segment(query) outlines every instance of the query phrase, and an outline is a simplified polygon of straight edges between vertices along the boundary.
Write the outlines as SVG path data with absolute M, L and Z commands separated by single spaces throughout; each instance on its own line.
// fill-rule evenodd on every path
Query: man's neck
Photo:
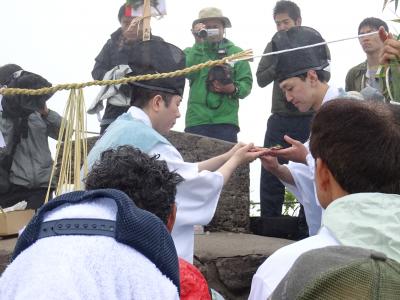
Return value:
M 318 97 L 318 100 L 314 106 L 312 107 L 314 111 L 318 111 L 321 106 L 327 92 L 329 88 L 329 85 L 325 82 L 319 82 L 316 93 L 316 97 Z
M 379 64 L 379 52 L 373 52 L 375 53 L 367 54 L 367 68 L 370 70 L 376 70 L 378 68 Z

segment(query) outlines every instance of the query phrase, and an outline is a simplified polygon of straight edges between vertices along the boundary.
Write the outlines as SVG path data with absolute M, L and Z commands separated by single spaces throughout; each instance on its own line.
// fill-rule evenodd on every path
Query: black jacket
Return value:
M 111 38 L 106 42 L 101 51 L 95 59 L 96 62 L 92 71 L 92 75 L 93 79 L 98 80 L 102 80 L 106 72 L 110 70 L 114 67 L 118 65 L 124 64 L 128 64 L 129 59 L 132 55 L 131 51 L 132 47 L 137 43 L 123 44 L 122 47 L 120 46 L 122 35 L 122 30 L 120 27 L 118 30 L 111 34 Z M 163 40 L 160 37 L 152 35 L 151 39 Z

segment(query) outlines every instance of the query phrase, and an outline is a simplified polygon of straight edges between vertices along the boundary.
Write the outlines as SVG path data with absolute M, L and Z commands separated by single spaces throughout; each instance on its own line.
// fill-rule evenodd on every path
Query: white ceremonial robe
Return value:
M 177 206 L 177 211 L 175 224 L 172 232 L 172 236 L 177 250 L 178 256 L 192 263 L 194 250 L 194 225 L 206 225 L 213 219 L 223 185 L 224 180 L 221 172 L 199 171 L 197 163 L 192 163 L 184 162 L 183 158 L 175 147 L 163 143 L 159 143 L 147 154 L 152 155 L 160 154 L 160 159 L 167 162 L 169 170 L 178 172 L 185 180 L 177 186 L 176 202 Z M 131 107 L 128 111 L 136 120 L 140 120 L 150 127 L 152 127 L 151 121 L 144 111 L 136 107 Z
M 303 205 L 310 236 L 317 234 L 318 231 L 321 226 L 321 221 L 322 209 L 319 203 L 315 189 L 314 178 L 315 162 L 309 150 L 309 140 L 304 143 L 304 144 L 308 151 L 307 159 L 307 165 L 290 161 L 287 165 L 296 185 L 292 185 L 286 182 L 282 181 L 289 191 L 294 194 L 295 198 Z M 328 101 L 338 97 L 342 92 L 338 89 L 330 86 L 323 99 L 322 104 Z

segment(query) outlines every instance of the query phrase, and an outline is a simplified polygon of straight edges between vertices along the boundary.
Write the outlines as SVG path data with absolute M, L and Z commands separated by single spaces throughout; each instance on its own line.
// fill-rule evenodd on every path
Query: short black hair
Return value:
M 317 76 L 319 81 L 322 82 L 328 82 L 330 78 L 330 72 L 329 72 L 325 70 L 315 70 Z M 294 77 L 298 77 L 302 80 L 305 81 L 307 77 L 307 73 L 303 73 L 296 76 Z M 311 68 L 310 70 L 312 70 Z
M 91 170 L 85 179 L 86 190 L 90 190 L 108 188 L 112 188 L 120 190 L 128 195 L 138 207 L 148 211 L 154 214 L 158 217 L 166 224 L 174 203 L 175 203 L 176 187 L 183 179 L 179 174 L 173 171 L 169 171 L 167 163 L 163 160 L 158 160 L 159 156 L 150 156 L 136 148 L 128 145 L 124 145 L 113 149 L 109 149 L 102 152 L 100 159 L 96 161 Z
M 343 98 L 332 100 L 323 105 L 314 117 L 311 128 L 310 147 L 311 153 L 315 159 L 320 158 L 326 165 L 340 186 L 348 193 L 383 193 L 400 194 L 400 111 L 398 107 L 374 101 L 364 101 Z
M 0 67 L 0 86 L 4 85 L 8 85 L 12 78 L 12 74 L 18 71 L 23 69 L 18 65 L 14 64 L 7 64 Z
M 120 8 L 118 14 L 118 19 L 121 24 L 122 17 L 126 14 L 125 13 L 126 4 L 124 3 Z
M 295 3 L 291 1 L 285 0 L 279 0 L 281 1 L 277 1 L 275 6 L 273 10 L 273 18 L 275 18 L 277 14 L 282 14 L 287 13 L 290 18 L 294 21 L 297 21 L 300 17 L 301 19 L 301 12 L 299 6 Z
M 370 27 L 375 30 L 378 30 L 379 28 L 379 27 L 383 26 L 386 31 L 388 32 L 389 30 L 388 26 L 386 22 L 378 18 L 372 17 L 368 17 L 361 22 L 358 28 L 358 34 L 360 34 L 360 31 L 362 27 L 366 27 L 366 26 Z
M 131 106 L 133 106 L 138 107 L 143 109 L 148 103 L 149 101 L 157 95 L 160 95 L 163 99 L 165 103 L 166 107 L 169 107 L 173 94 L 153 90 L 146 88 L 131 85 L 130 98 L 131 96 Z

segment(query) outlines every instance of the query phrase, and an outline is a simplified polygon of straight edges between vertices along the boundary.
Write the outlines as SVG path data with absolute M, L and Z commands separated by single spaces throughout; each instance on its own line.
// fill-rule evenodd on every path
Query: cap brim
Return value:
M 212 20 L 216 20 L 214 19 L 221 20 L 223 23 L 225 28 L 230 28 L 232 27 L 231 23 L 229 19 L 225 17 L 211 17 L 207 18 L 204 18 L 198 19 L 194 21 L 193 20 L 192 26 L 193 28 L 195 24 L 205 22 L 203 21 Z

